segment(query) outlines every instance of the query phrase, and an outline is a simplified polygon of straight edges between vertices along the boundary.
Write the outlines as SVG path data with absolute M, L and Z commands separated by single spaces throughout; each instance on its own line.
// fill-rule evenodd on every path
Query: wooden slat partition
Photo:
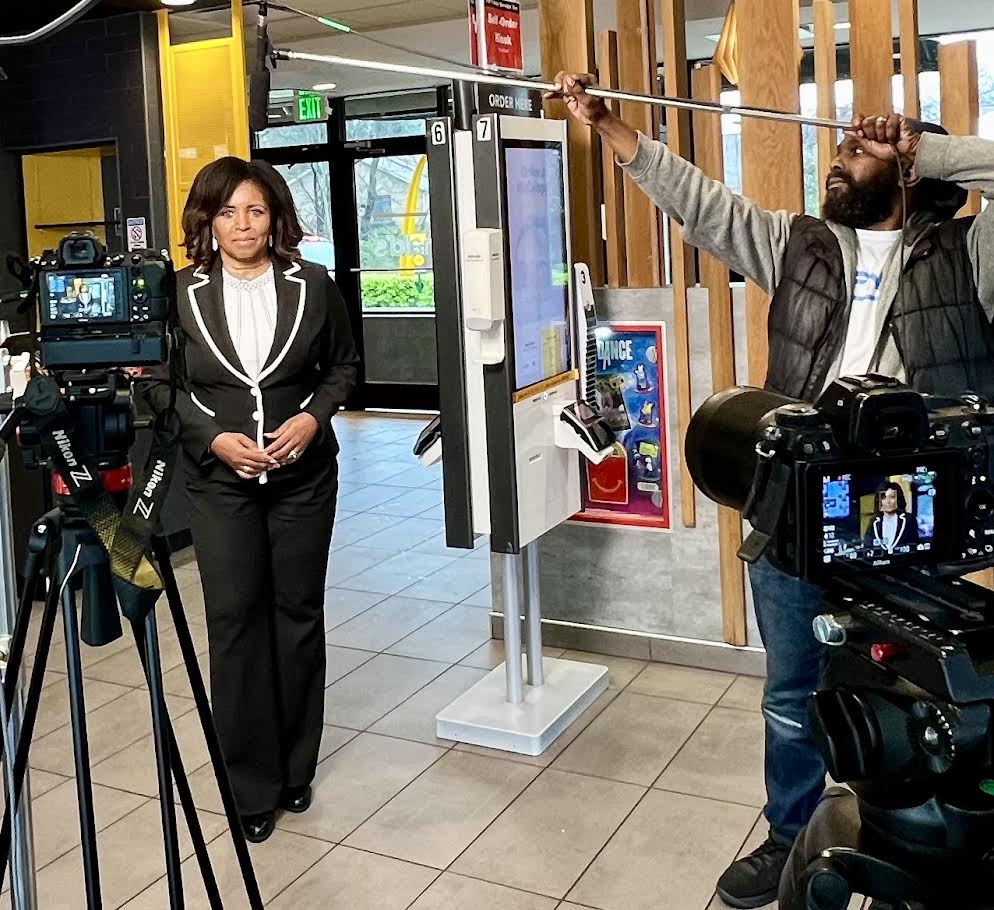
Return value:
M 562 101 L 548 101 L 546 105 L 546 115 L 558 119 L 567 119 L 570 178 L 570 199 L 573 252 L 574 260 L 588 264 L 594 287 L 604 284 L 604 258 L 601 234 L 601 172 L 600 145 L 596 133 L 569 115 Z M 595 69 L 593 16 L 593 0 L 539 0 L 540 43 L 543 79 L 551 82 L 559 71 L 593 73 Z
M 607 143 L 601 143 L 604 202 L 604 232 L 606 236 L 606 269 L 608 286 L 614 288 L 627 286 L 625 209 L 623 174 L 616 165 L 613 153 Z M 617 32 L 607 30 L 599 32 L 597 41 L 598 81 L 602 87 L 619 88 Z M 610 99 L 607 106 L 616 114 L 620 114 L 620 104 Z
M 696 282 L 693 250 L 684 243 L 680 226 L 670 220 L 671 282 L 674 317 L 673 321 L 676 362 L 676 386 L 678 419 L 682 521 L 685 527 L 694 527 L 696 523 L 696 490 L 686 464 L 684 442 L 692 414 L 692 399 L 688 310 L 688 286 Z M 661 0 L 660 26 L 663 33 L 664 55 L 664 88 L 667 95 L 686 98 L 689 93 L 689 78 L 686 53 L 686 24 L 684 0 Z M 668 108 L 666 112 L 667 144 L 673 152 L 687 159 L 691 158 L 691 128 L 689 112 Z
M 918 0 L 900 0 L 899 21 L 901 68 L 904 100 L 903 113 L 906 117 L 918 118 L 920 114 L 920 91 L 919 80 L 920 58 Z
M 712 384 L 713 391 L 717 392 L 736 384 L 733 307 L 728 268 L 714 257 L 702 252 L 700 256 L 701 284 L 708 289 Z M 726 643 L 738 646 L 747 645 L 746 601 L 744 567 L 736 554 L 742 542 L 742 519 L 737 511 L 719 506 L 718 515 L 719 564 L 722 598 L 723 635 Z M 724 167 L 720 115 L 696 112 L 693 116 L 695 162 L 706 175 L 718 180 L 724 180 Z M 720 100 L 721 74 L 717 65 L 711 64 L 694 70 L 691 78 L 693 99 L 716 102 Z
M 758 106 L 799 113 L 799 66 L 798 33 L 793 24 L 796 0 L 737 0 L 739 35 L 740 86 L 743 105 Z M 744 194 L 767 208 L 803 212 L 803 189 L 800 126 L 787 123 L 774 123 L 753 118 L 742 118 L 742 161 Z M 746 303 L 749 383 L 761 387 L 765 381 L 768 357 L 767 326 L 769 298 L 765 291 L 750 282 L 746 291 Z
M 835 85 L 837 77 L 836 42 L 834 23 L 834 5 L 832 0 L 813 0 L 815 73 L 818 103 L 817 114 L 819 118 L 836 119 L 836 108 Z M 819 129 L 817 133 L 818 167 L 820 194 L 824 196 L 824 182 L 836 153 L 839 136 L 835 130 Z
M 617 0 L 617 21 L 619 80 L 621 89 L 642 94 L 656 94 L 656 60 L 653 24 L 653 0 Z M 660 283 L 661 239 L 657 211 L 646 195 L 625 175 L 624 180 L 627 287 L 658 287 Z M 657 136 L 656 108 L 642 103 L 627 102 L 621 104 L 621 116 L 629 125 L 651 137 Z
M 861 113 L 867 116 L 887 114 L 893 110 L 892 78 L 894 73 L 893 52 L 892 16 L 890 0 L 849 0 L 851 71 L 854 84 L 854 114 Z
M 968 40 L 939 46 L 940 98 L 941 122 L 950 133 L 956 135 L 977 135 L 979 121 L 979 93 L 976 42 Z M 967 203 L 960 211 L 959 215 L 976 215 L 981 211 L 981 198 L 979 192 L 970 192 Z

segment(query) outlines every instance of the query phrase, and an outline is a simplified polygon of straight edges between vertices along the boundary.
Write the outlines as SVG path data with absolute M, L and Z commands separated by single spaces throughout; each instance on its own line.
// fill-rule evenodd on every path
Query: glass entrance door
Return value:
M 291 190 L 304 235 L 300 250 L 305 259 L 325 265 L 344 296 L 362 364 L 360 382 L 349 407 L 424 411 L 438 409 L 433 273 L 425 129 L 425 118 L 438 114 L 425 108 L 423 98 L 403 117 L 372 116 L 386 102 L 357 98 L 354 113 L 346 112 L 353 99 L 332 106 L 327 124 L 280 124 L 257 134 L 254 155 L 268 161 L 281 173 Z
M 386 310 L 424 315 L 433 312 L 434 307 L 427 163 L 427 155 L 421 154 L 372 157 L 357 161 L 354 169 L 359 247 L 359 264 L 356 270 L 360 277 L 361 302 L 364 313 L 382 314 Z
M 356 148 L 353 169 L 357 261 L 353 269 L 360 300 L 365 361 L 365 397 L 371 407 L 437 410 L 438 394 L 434 307 L 434 287 L 427 159 L 423 136 L 387 139 L 367 148 Z
M 275 166 L 287 182 L 293 198 L 299 222 L 304 235 L 299 247 L 301 255 L 305 260 L 324 265 L 334 278 L 336 266 L 334 236 L 330 203 L 331 195 L 330 169 L 328 161 L 312 161 Z

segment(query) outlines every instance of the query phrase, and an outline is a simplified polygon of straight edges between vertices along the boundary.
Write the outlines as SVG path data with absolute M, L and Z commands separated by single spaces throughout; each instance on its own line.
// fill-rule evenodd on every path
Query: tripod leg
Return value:
M 99 910 L 102 906 L 100 890 L 98 857 L 93 802 L 88 742 L 85 719 L 85 707 L 76 608 L 70 580 L 84 545 L 78 544 L 72 561 L 61 575 L 61 598 L 64 621 L 70 706 L 79 809 L 82 850 L 88 910 Z
M 182 607 L 177 584 L 169 558 L 169 552 L 165 542 L 160 538 L 153 538 L 152 547 L 164 584 L 173 619 L 214 771 L 250 906 L 254 910 L 262 910 L 263 903 L 248 849 L 220 745 L 214 725 L 206 691 L 197 660 L 194 646 Z
M 212 866 L 202 828 L 172 726 L 167 710 L 164 710 L 164 727 L 167 734 L 170 751 L 170 765 L 195 851 L 207 894 L 212 910 L 223 910 L 223 903 Z M 149 667 L 144 648 L 139 644 L 138 651 L 146 678 L 149 679 Z M 133 626 L 137 643 L 140 629 Z
M 7 711 L 11 710 L 27 640 L 31 611 L 31 597 L 37 582 L 43 556 L 50 543 L 52 535 L 54 517 L 50 514 L 35 522 L 28 543 L 28 553 L 25 566 L 23 587 L 18 606 L 8 660 L 7 669 L 8 675 L 4 683 L 4 694 Z
M 47 596 L 39 630 L 38 647 L 26 698 L 21 730 L 14 760 L 14 776 L 15 782 L 13 798 L 14 812 L 16 812 L 22 793 L 30 746 L 37 715 L 59 604 L 60 592 L 56 572 L 49 574 L 52 580 Z M 3 881 L 10 853 L 12 833 L 11 824 L 11 795 L 8 791 L 2 828 L 0 832 L 0 887 Z M 30 610 L 18 615 L 17 626 L 27 625 L 30 619 Z M 34 585 L 35 577 L 30 577 L 26 582 Z
M 171 777 L 171 742 L 166 733 L 172 731 L 163 695 L 160 658 L 155 614 L 154 610 L 149 610 L 143 631 L 137 621 L 134 625 L 136 641 L 144 655 L 143 663 L 149 687 L 153 733 L 155 749 L 168 885 L 171 910 L 183 910 L 184 900 L 176 816 Z

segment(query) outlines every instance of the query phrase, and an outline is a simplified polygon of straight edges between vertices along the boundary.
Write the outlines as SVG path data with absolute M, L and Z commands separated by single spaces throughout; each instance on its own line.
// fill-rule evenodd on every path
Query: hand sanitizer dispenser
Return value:
M 467 328 L 481 334 L 481 353 L 483 364 L 497 364 L 503 361 L 505 354 L 504 329 L 505 307 L 505 270 L 503 236 L 500 230 L 487 228 L 468 231 L 464 236 L 463 251 L 464 295 L 464 316 Z

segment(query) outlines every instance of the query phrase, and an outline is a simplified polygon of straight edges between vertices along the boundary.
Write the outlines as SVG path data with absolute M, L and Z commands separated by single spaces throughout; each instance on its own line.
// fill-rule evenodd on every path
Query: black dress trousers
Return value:
M 316 440 L 297 463 L 268 472 L 268 483 L 241 480 L 223 465 L 208 476 L 188 476 L 189 515 L 205 596 L 213 714 L 239 811 L 243 816 L 275 810 L 284 787 L 305 787 L 314 777 L 322 731 L 326 662 L 324 616 L 324 590 L 338 489 L 336 446 Z

